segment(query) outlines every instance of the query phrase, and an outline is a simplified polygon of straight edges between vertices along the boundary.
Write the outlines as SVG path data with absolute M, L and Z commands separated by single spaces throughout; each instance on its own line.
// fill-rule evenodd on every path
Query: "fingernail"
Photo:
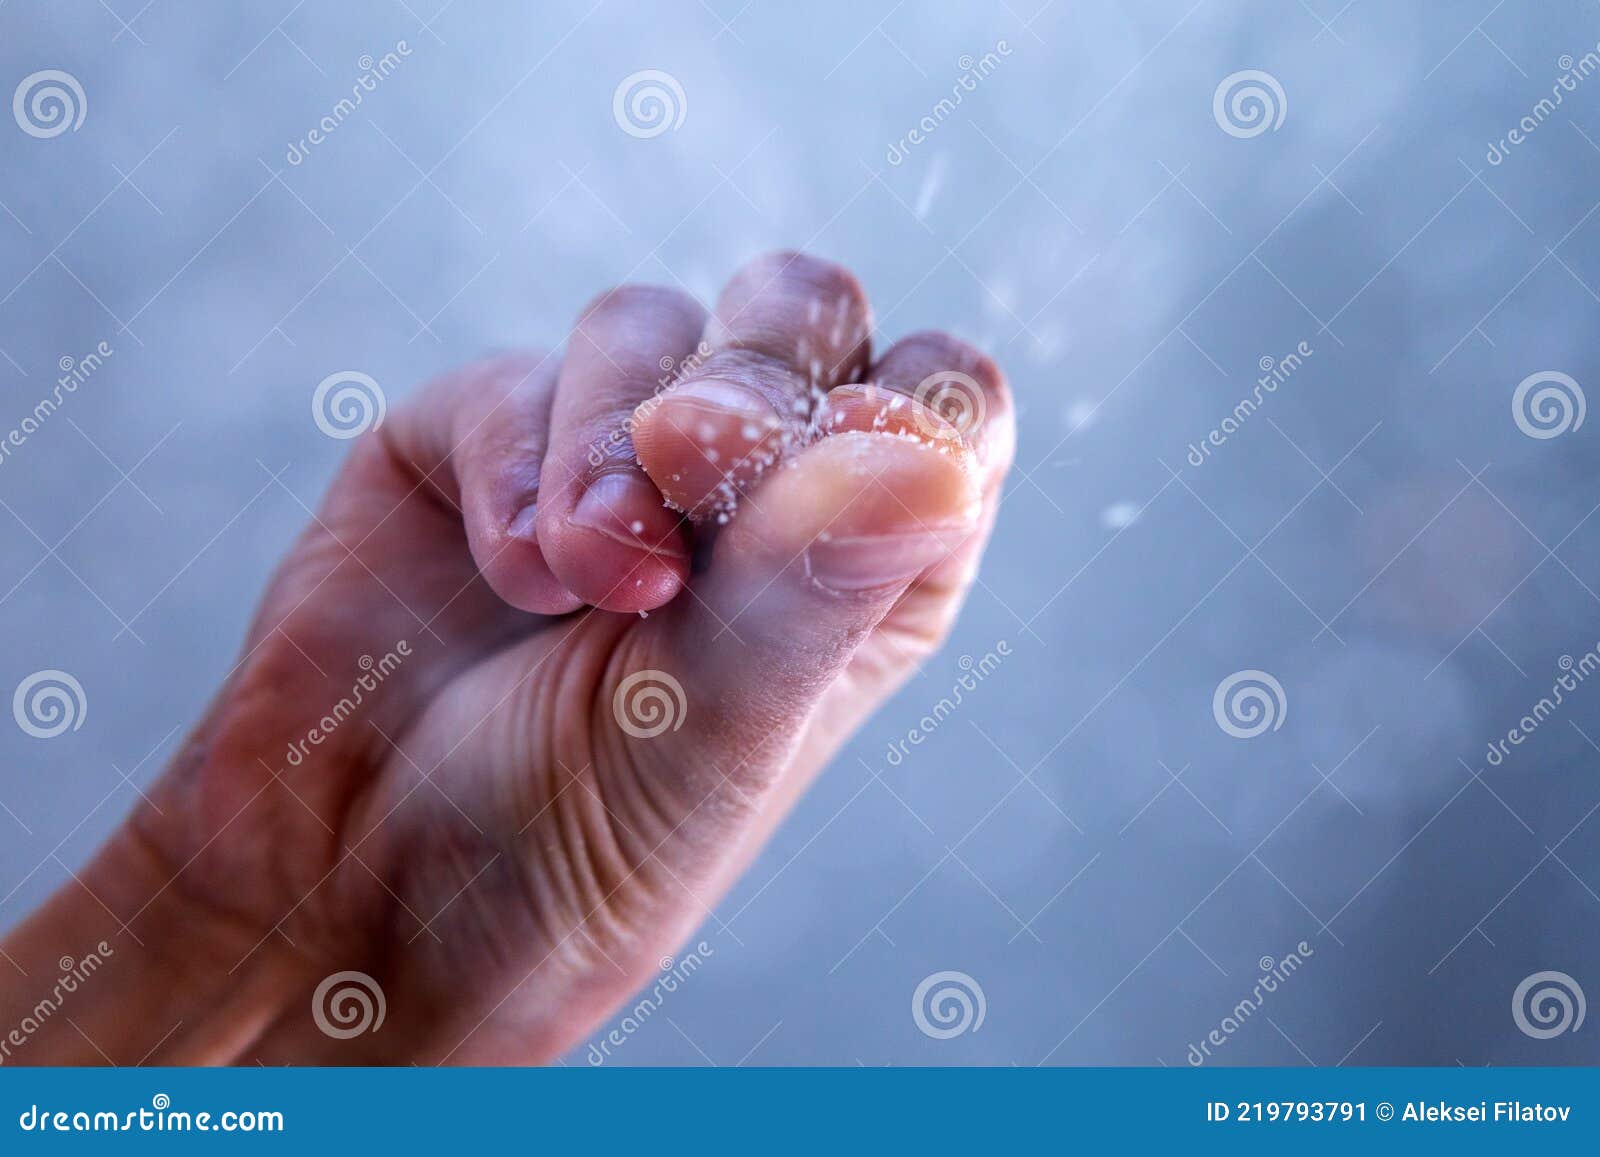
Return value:
M 537 502 L 529 502 L 512 518 L 507 528 L 507 533 L 510 537 L 531 540 L 536 539 L 536 527 L 538 511 Z
M 933 409 L 904 394 L 870 384 L 850 384 L 837 387 L 827 396 L 819 424 L 825 434 L 834 435 L 849 432 L 861 432 L 911 436 L 941 449 L 957 449 L 963 444 L 960 432 Z
M 964 524 L 869 536 L 820 538 L 805 551 L 809 576 L 824 587 L 843 592 L 871 590 L 908 581 L 949 554 L 972 530 L 971 524 Z
M 646 529 L 656 524 L 654 512 L 662 508 L 662 500 L 658 490 L 641 475 L 631 470 L 614 470 L 597 476 L 591 481 L 568 520 L 572 525 L 599 533 L 630 547 L 666 556 L 687 557 L 681 544 L 673 533 L 654 542 L 655 534 Z
M 749 436 L 752 440 L 765 430 L 779 426 L 779 416 L 771 404 L 762 396 L 752 389 L 714 378 L 706 378 L 683 383 L 668 392 L 664 397 L 708 412 L 708 416 L 724 418 L 733 417 L 745 422 L 755 423 L 758 429 Z

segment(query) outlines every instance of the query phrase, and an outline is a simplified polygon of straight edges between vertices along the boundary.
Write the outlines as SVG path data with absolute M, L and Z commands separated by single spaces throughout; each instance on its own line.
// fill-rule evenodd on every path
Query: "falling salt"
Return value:
M 631 523 L 630 528 L 635 535 L 641 534 L 644 529 L 644 522 L 636 520 Z
M 929 166 L 920 188 L 914 208 L 915 217 L 924 220 L 943 184 L 947 162 L 947 154 L 941 152 L 936 154 Z
M 1115 503 L 1103 510 L 1101 514 L 1101 521 L 1104 526 L 1109 529 L 1119 530 L 1132 524 L 1142 512 L 1142 508 L 1136 503 L 1124 501 Z
M 1093 418 L 1098 407 L 1097 404 L 1085 399 L 1079 399 L 1072 402 L 1065 410 L 1065 419 L 1069 430 L 1074 431 L 1089 424 Z

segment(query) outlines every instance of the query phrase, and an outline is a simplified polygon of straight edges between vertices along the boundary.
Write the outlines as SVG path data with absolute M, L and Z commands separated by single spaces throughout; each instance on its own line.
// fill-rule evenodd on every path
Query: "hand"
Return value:
M 7 1058 L 17 1062 L 522 1063 L 551 1059 L 583 1039 L 698 926 L 834 750 L 945 636 L 973 576 L 1013 448 L 1012 410 L 1001 374 L 985 356 L 944 334 L 917 334 L 870 359 L 870 311 L 856 279 L 839 267 L 793 252 L 752 262 L 725 289 L 712 316 L 677 290 L 627 286 L 602 295 L 581 314 L 564 353 L 520 353 L 471 366 L 434 383 L 357 443 L 321 507 L 270 583 L 238 664 L 148 800 L 87 869 L 5 943 L 5 953 L 46 987 L 58 959 L 105 938 L 116 955 L 77 1000 L 77 1026 L 52 1022 Z M 346 969 L 368 974 L 385 998 L 382 1029 L 344 1039 L 326 1034 L 311 1005 L 319 982 Z M 0 1003 L 7 1024 L 38 999 L 22 981 Z

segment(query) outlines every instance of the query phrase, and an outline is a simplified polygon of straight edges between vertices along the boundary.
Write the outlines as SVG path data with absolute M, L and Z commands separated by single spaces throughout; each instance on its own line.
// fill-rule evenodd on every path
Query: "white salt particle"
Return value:
M 1122 501 L 1113 504 L 1101 512 L 1101 522 L 1107 529 L 1121 529 L 1132 524 L 1140 516 L 1141 508 L 1137 503 Z

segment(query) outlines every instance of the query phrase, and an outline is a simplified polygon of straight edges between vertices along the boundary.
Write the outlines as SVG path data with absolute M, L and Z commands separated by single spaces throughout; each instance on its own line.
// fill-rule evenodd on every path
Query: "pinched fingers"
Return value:
M 804 254 L 783 251 L 757 259 L 741 269 L 723 291 L 692 366 L 665 393 L 642 406 L 635 416 L 635 441 L 640 461 L 669 501 L 695 518 L 725 517 L 777 463 L 812 440 L 818 403 L 832 386 L 859 379 L 869 356 L 870 309 L 860 283 L 842 267 Z

